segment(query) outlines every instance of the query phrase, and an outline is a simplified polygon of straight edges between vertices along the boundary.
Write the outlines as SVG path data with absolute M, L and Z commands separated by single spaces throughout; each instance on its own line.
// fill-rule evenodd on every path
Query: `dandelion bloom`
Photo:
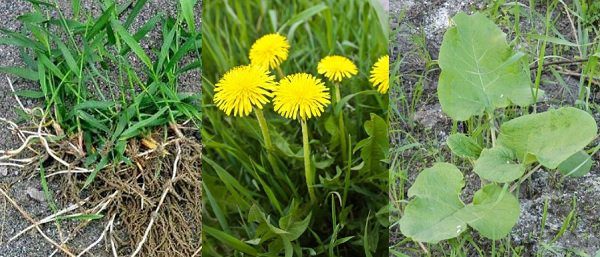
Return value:
M 379 92 L 383 94 L 387 93 L 389 86 L 389 55 L 386 55 L 379 58 L 372 68 L 371 72 L 370 81 L 373 85 Z
M 357 67 L 352 61 L 345 57 L 335 55 L 333 56 L 328 56 L 322 59 L 319 63 L 317 69 L 319 74 L 325 74 L 323 75 L 332 81 L 336 81 L 340 82 L 344 78 L 349 78 L 357 74 Z
M 245 66 L 239 66 L 232 69 L 223 76 L 215 86 L 214 101 L 217 107 L 228 115 L 233 112 L 234 116 L 247 116 L 252 111 L 254 107 L 261 109 L 263 105 L 270 101 L 267 98 L 271 96 L 270 92 L 276 84 L 274 76 L 270 75 L 269 71 L 263 68 L 250 65 Z
M 327 88 L 321 80 L 309 74 L 303 73 L 297 73 L 285 77 L 279 81 L 279 85 L 273 89 L 273 102 L 275 111 L 287 118 L 295 119 L 299 117 L 303 120 L 313 117 L 320 116 L 324 109 L 330 102 L 330 95 Z
M 290 46 L 285 37 L 278 34 L 268 34 L 258 39 L 252 46 L 249 55 L 250 60 L 252 64 L 271 69 L 277 68 L 280 64 L 288 58 L 288 51 Z

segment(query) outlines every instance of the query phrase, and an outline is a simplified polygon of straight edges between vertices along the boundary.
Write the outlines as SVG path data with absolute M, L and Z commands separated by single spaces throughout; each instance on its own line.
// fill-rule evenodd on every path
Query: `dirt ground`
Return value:
M 520 220 L 511 233 L 512 246 L 522 246 L 527 254 L 533 254 L 543 246 L 539 242 L 550 242 L 560 229 L 565 219 L 572 210 L 572 202 L 576 201 L 576 220 L 572 228 L 567 230 L 554 244 L 557 251 L 556 256 L 564 256 L 564 249 L 576 249 L 593 257 L 600 249 L 600 203 L 600 157 L 596 155 L 594 159 L 594 168 L 588 175 L 576 179 L 568 178 L 563 180 L 558 174 L 543 171 L 535 173 L 530 181 L 522 187 L 519 196 L 521 207 Z M 422 74 L 425 69 L 424 54 L 414 49 L 421 49 L 423 38 L 427 53 L 433 61 L 437 59 L 443 35 L 449 25 L 449 19 L 461 11 L 470 12 L 486 8 L 484 1 L 468 0 L 433 0 L 427 1 L 405 0 L 391 0 L 390 9 L 392 33 L 391 51 L 393 60 L 401 57 L 403 61 L 400 70 L 403 90 L 410 96 L 417 80 L 415 74 Z M 433 149 L 441 149 L 443 155 L 449 155 L 449 150 L 444 144 L 450 132 L 451 122 L 442 112 L 436 94 L 437 83 L 439 72 L 434 70 L 428 74 L 423 83 L 424 90 L 421 102 L 417 104 L 414 115 L 405 118 L 415 123 L 417 127 L 401 128 L 412 132 L 414 137 L 429 141 Z M 542 84 L 541 88 L 547 91 L 547 98 L 542 104 L 542 109 L 563 104 L 572 104 L 573 99 L 553 85 Z M 549 203 L 546 228 L 541 239 L 539 234 L 545 200 Z M 478 185 L 476 177 L 467 172 L 467 192 Z M 391 245 L 405 238 L 397 231 L 391 231 Z M 400 135 L 391 139 L 398 148 L 408 141 Z M 531 31 L 539 29 L 540 24 L 533 24 L 523 21 L 522 27 Z M 423 168 L 416 167 L 409 171 L 409 185 L 413 182 L 417 172 Z M 566 77 L 565 82 L 570 86 L 577 88 L 578 78 Z M 565 20 L 555 26 L 560 30 L 569 28 Z M 596 94 L 591 100 L 599 102 L 598 89 L 591 93 Z M 600 113 L 594 113 L 595 120 L 600 121 Z M 545 80 L 554 81 L 554 77 L 544 76 Z M 393 98 L 391 103 L 399 106 L 399 102 Z M 572 33 L 563 32 L 564 36 Z M 430 163 L 426 163 L 422 166 L 427 167 Z M 592 145 L 598 144 L 597 140 Z
M 54 251 L 53 247 L 48 243 L 36 232 L 28 232 L 9 244 L 4 244 L 8 239 L 31 224 L 21 216 L 4 197 L 0 197 L 0 257 L 48 256 Z M 16 201 L 23 208 L 37 220 L 52 213 L 43 196 L 38 175 L 28 178 L 20 179 L 21 170 L 0 166 L 0 187 L 6 190 Z M 15 19 L 20 15 L 31 10 L 31 6 L 28 2 L 19 0 L 1 0 L 0 5 L 0 27 L 12 30 L 20 29 L 21 24 Z M 177 1 L 167 0 L 150 0 L 134 23 L 133 30 L 137 29 L 149 19 L 159 13 L 164 13 L 175 17 L 177 10 Z M 17 116 L 15 111 L 18 106 L 10 89 L 6 75 L 0 75 L 0 117 L 10 120 L 16 120 Z M 69 246 L 76 250 L 81 250 L 96 240 L 103 230 L 105 221 L 97 221 L 86 227 Z M 0 44 L 0 66 L 21 66 L 18 49 Z M 197 70 L 181 76 L 180 91 L 196 93 L 200 92 L 200 74 Z M 0 149 L 12 149 L 18 146 L 17 138 L 7 130 L 4 123 L 0 127 Z M 155 31 L 142 41 L 142 46 L 146 48 L 156 47 L 160 43 L 158 39 L 159 33 Z M 82 1 L 82 9 L 91 10 L 96 16 L 101 10 L 98 1 Z M 16 89 L 35 89 L 37 85 L 12 77 L 11 78 Z M 112 256 L 105 248 L 104 244 L 100 243 L 91 251 L 94 256 Z M 41 226 L 44 232 L 52 238 L 57 238 L 57 231 L 53 223 Z M 58 1 L 67 16 L 70 12 L 70 1 Z M 64 222 L 60 224 L 65 231 L 77 225 L 77 222 Z M 202 3 L 200 0 L 196 11 L 198 28 L 200 27 L 200 7 Z M 23 104 L 29 107 L 39 104 L 26 99 Z M 60 191 L 61 185 L 50 185 L 52 191 Z

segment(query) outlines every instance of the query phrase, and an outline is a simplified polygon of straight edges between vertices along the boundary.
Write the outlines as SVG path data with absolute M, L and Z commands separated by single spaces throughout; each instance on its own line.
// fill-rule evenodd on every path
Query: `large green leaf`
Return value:
M 498 239 L 506 236 L 517 222 L 520 211 L 518 200 L 505 188 L 501 188 L 495 184 L 488 184 L 475 193 L 472 203 L 465 206 L 460 199 L 461 190 L 464 185 L 463 175 L 454 164 L 446 163 L 437 163 L 430 168 L 423 170 L 417 177 L 413 185 L 408 191 L 408 197 L 414 197 L 406 207 L 400 222 L 400 229 L 403 234 L 415 241 L 433 243 L 458 236 L 470 226 L 480 232 L 482 236 L 492 239 Z
M 522 58 L 524 54 L 513 51 L 507 43 L 505 34 L 490 20 L 482 14 L 478 13 L 469 16 L 463 13 L 459 13 L 452 20 L 454 24 L 445 34 L 440 51 L 439 62 L 442 71 L 440 76 L 438 88 L 438 95 L 443 111 L 455 120 L 465 120 L 474 115 L 479 115 L 486 111 L 491 111 L 496 108 L 505 107 L 512 103 L 521 106 L 529 105 L 534 102 L 530 85 L 529 72 Z
M 411 238 L 416 241 L 435 243 L 447 239 L 456 237 L 467 228 L 467 224 L 455 216 L 456 212 L 465 207 L 459 196 L 464 183 L 462 173 L 453 164 L 447 163 L 436 163 L 433 167 L 423 170 L 418 176 L 408 192 L 408 197 L 415 197 L 405 208 L 403 216 L 400 221 L 400 228 L 403 234 Z
M 525 171 L 525 166 L 519 163 L 515 163 L 516 157 L 511 150 L 501 146 L 497 146 L 490 149 L 484 149 L 481 154 L 481 155 L 476 161 L 474 165 L 474 172 L 478 174 L 482 178 L 490 181 L 503 183 L 513 181 L 517 179 L 523 175 Z
M 476 192 L 473 199 L 473 203 L 460 210 L 457 215 L 460 219 L 466 222 L 483 236 L 490 239 L 496 240 L 505 237 L 512 229 L 518 220 L 520 209 L 519 203 L 515 196 L 508 192 L 509 191 L 494 184 L 488 184 Z
M 502 145 L 514 151 L 519 159 L 527 164 L 536 160 L 544 166 L 551 169 L 555 169 L 561 163 L 576 153 L 580 151 L 596 137 L 597 133 L 597 126 L 593 117 L 586 112 L 572 107 L 565 107 L 541 113 L 526 115 L 516 118 L 505 123 L 501 126 L 498 144 Z

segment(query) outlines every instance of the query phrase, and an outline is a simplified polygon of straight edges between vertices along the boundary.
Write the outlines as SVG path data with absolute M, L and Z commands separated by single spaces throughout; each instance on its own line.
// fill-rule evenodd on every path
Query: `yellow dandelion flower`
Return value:
M 245 66 L 239 66 L 232 69 L 223 76 L 215 86 L 214 101 L 217 107 L 228 115 L 233 112 L 234 116 L 247 116 L 252 111 L 254 107 L 261 109 L 263 105 L 269 102 L 270 92 L 276 84 L 275 79 L 266 69 L 250 65 Z
M 273 102 L 275 111 L 286 118 L 297 119 L 298 117 L 304 120 L 312 117 L 316 117 L 320 116 L 324 109 L 330 102 L 330 95 L 328 89 L 321 80 L 309 74 L 303 73 L 297 73 L 285 77 L 280 81 L 278 86 L 273 89 Z
M 389 86 L 389 55 L 386 55 L 379 58 L 378 60 L 373 66 L 371 71 L 370 82 L 373 83 L 373 87 L 376 87 L 379 92 L 383 94 L 387 93 Z
M 335 81 L 340 82 L 344 78 L 349 78 L 357 74 L 357 67 L 352 61 L 345 57 L 341 56 L 334 55 L 332 56 L 328 56 L 322 59 L 319 63 L 317 69 L 319 74 L 323 74 L 331 81 Z
M 271 69 L 277 68 L 280 64 L 288 58 L 288 51 L 290 47 L 289 43 L 287 41 L 286 37 L 278 34 L 268 34 L 258 39 L 252 46 L 249 54 L 249 58 L 252 64 Z

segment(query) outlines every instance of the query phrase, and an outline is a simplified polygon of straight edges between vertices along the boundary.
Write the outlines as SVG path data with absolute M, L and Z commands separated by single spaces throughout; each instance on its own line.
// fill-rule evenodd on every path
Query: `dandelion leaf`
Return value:
M 361 172 L 366 172 L 377 173 L 386 170 L 382 161 L 385 160 L 389 148 L 388 125 L 384 119 L 375 114 L 371 114 L 371 120 L 364 122 L 364 128 L 369 137 L 359 142 L 355 147 L 355 151 L 361 149 L 360 155 L 363 161 L 363 165 L 361 168 Z

